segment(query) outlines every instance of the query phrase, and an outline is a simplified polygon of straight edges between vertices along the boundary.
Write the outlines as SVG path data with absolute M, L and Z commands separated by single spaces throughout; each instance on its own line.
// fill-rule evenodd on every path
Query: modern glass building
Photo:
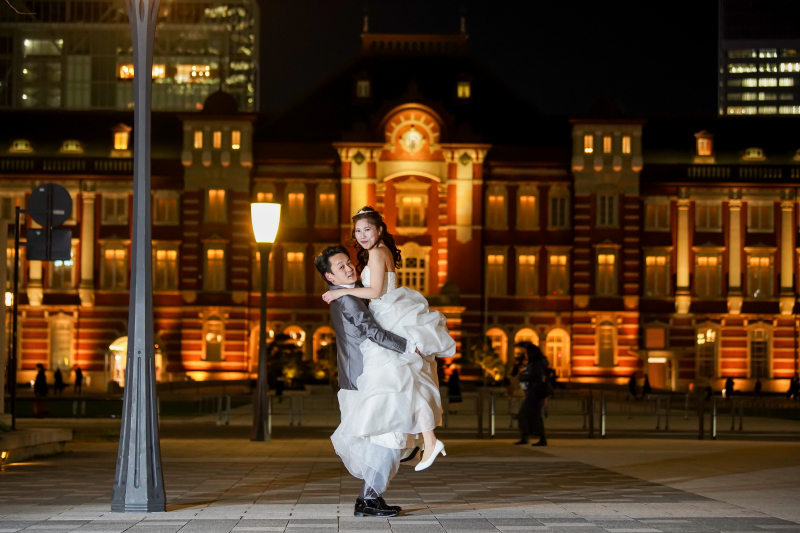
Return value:
M 800 115 L 800 28 L 796 23 L 800 15 L 800 4 L 791 0 L 719 0 L 718 89 L 718 114 L 733 116 L 760 115 Z
M 19 14 L 8 8 L 0 10 L 0 108 L 130 109 L 133 105 L 133 67 L 130 31 L 125 4 L 123 0 L 9 0 Z M 254 0 L 164 0 L 161 4 L 154 52 L 152 105 L 154 110 L 187 111 L 200 109 L 207 96 L 221 88 L 235 97 L 239 111 L 257 111 L 258 51 L 258 9 Z

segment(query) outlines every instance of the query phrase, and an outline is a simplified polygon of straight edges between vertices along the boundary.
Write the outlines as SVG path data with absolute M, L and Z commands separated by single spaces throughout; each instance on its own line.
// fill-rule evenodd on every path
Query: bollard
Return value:
M 733 399 L 730 399 L 729 401 L 731 416 L 731 425 L 730 430 L 733 431 L 735 430 L 735 423 L 736 413 L 735 406 L 733 402 Z
M 606 434 L 606 398 L 603 396 L 601 399 L 601 438 L 605 438 Z
M 666 405 L 665 422 L 665 426 L 664 430 L 667 431 L 669 430 L 669 421 L 670 413 L 671 401 L 669 397 L 666 400 Z
M 711 439 L 716 441 L 717 435 L 717 406 L 716 397 L 712 397 L 712 410 L 711 433 Z
M 587 401 L 588 419 L 589 423 L 588 432 L 588 438 L 593 440 L 594 436 L 594 407 L 593 394 L 590 389 L 589 396 Z
M 476 397 L 476 404 L 477 426 L 477 438 L 482 439 L 483 437 L 483 420 L 482 416 L 483 412 L 483 404 L 480 392 Z
M 80 407 L 81 415 L 81 416 L 85 416 L 86 414 L 86 401 L 82 399 Z
M 689 394 L 687 391 L 685 399 L 685 408 L 684 406 L 685 411 L 684 420 L 688 419 L 689 405 L 690 403 Z
M 703 396 L 700 394 L 698 394 L 697 399 L 697 410 L 699 426 L 698 431 L 698 440 L 704 440 L 704 416 L 705 402 Z
M 586 398 L 582 398 L 581 402 L 583 418 L 583 427 L 582 429 L 586 430 L 587 428 L 587 421 L 588 415 L 587 404 L 587 400 Z
M 266 432 L 267 436 L 271 439 L 272 427 L 272 397 L 268 395 L 267 398 L 267 420 L 266 424 L 267 424 Z
M 295 410 L 295 396 L 291 396 L 290 399 L 290 426 L 294 426 Z
M 443 405 L 443 427 L 447 428 L 449 424 L 449 397 L 445 395 Z
M 496 412 L 495 397 L 492 393 L 490 396 L 490 438 L 495 438 L 495 418 Z
M 230 425 L 231 402 L 231 398 L 229 394 L 226 399 L 226 418 L 225 425 Z
M 223 403 L 222 396 L 218 396 L 217 399 L 217 419 L 216 423 L 217 427 L 222 425 L 222 421 Z
M 743 400 L 740 400 L 739 421 L 739 425 L 738 430 L 741 431 L 743 430 L 743 421 L 744 411 Z
M 509 426 L 508 424 L 509 429 L 513 429 L 513 422 L 514 418 L 513 411 L 513 398 L 509 396 L 508 401 L 508 406 Z
M 299 406 L 298 407 L 298 427 L 302 426 L 303 408 L 303 404 L 304 404 L 302 395 L 297 397 L 297 398 Z
M 656 420 L 656 431 L 660 430 L 660 398 L 656 398 L 655 410 Z
M 73 400 L 73 410 L 72 408 L 73 413 L 73 417 L 77 417 L 78 408 L 78 404 L 77 400 Z

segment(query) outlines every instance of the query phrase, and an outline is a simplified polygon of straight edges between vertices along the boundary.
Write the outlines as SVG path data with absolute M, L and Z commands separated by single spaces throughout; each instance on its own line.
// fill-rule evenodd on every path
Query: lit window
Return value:
M 284 292 L 291 293 L 305 293 L 305 287 L 304 252 L 288 252 L 286 256 L 287 266 L 286 274 L 284 280 Z
M 764 329 L 761 328 L 750 331 L 750 378 L 770 378 L 769 357 L 769 337 L 768 332 Z
M 741 73 L 749 73 L 758 71 L 756 64 L 752 63 L 733 63 L 728 65 L 728 72 L 736 74 Z
M 648 254 L 645 259 L 645 296 L 652 297 L 665 297 L 669 295 L 669 265 L 668 256 L 664 253 Z
M 753 231 L 772 231 L 774 226 L 773 207 L 773 203 L 768 203 L 748 202 L 748 230 Z
M 742 79 L 729 79 L 726 84 L 730 87 L 741 87 L 742 85 Z
M 206 252 L 204 291 L 224 291 L 226 287 L 225 276 L 225 254 L 223 249 L 219 248 L 208 248 Z
M 112 195 L 104 194 L 102 197 L 102 223 L 108 225 L 127 225 L 128 221 L 128 195 Z
M 616 257 L 614 252 L 608 251 L 604 252 L 600 251 L 597 256 L 598 265 L 597 270 L 596 294 L 600 296 L 611 296 L 616 294 L 617 290 L 616 285 Z
M 550 196 L 549 227 L 552 228 L 568 228 L 567 215 L 567 198 L 561 194 Z
M 129 141 L 129 132 L 126 131 L 114 132 L 114 150 L 127 150 Z
M 777 79 L 775 78 L 759 78 L 758 81 L 758 86 L 761 87 L 773 87 L 777 86 Z
M 256 197 L 256 201 L 259 203 L 273 203 L 274 193 L 272 192 L 257 192 Z
M 203 147 L 203 131 L 197 129 L 194 133 L 194 148 L 197 149 L 202 149 Z
M 198 65 L 185 64 L 181 65 L 177 65 L 175 79 L 176 83 L 208 83 L 209 80 L 217 78 L 217 74 L 216 65 Z
M 718 231 L 722 229 L 721 212 L 721 204 L 718 202 L 697 202 L 695 208 L 695 229 L 698 231 Z
M 530 190 L 521 189 L 519 200 L 517 219 L 517 227 L 520 229 L 529 229 L 537 227 L 538 224 L 536 208 L 536 195 L 530 194 Z
M 746 149 L 742 159 L 746 160 L 757 161 L 764 160 L 765 158 L 763 150 L 760 148 L 752 147 Z
M 220 131 L 214 131 L 213 134 L 213 148 L 216 149 L 220 149 L 222 145 L 222 132 Z
M 500 187 L 495 187 L 489 194 L 487 200 L 487 228 L 500 229 L 506 227 L 505 190 Z
M 750 115 L 757 114 L 757 106 L 728 106 L 727 109 L 727 115 Z
M 625 154 L 630 154 L 631 152 L 631 137 L 629 136 L 623 136 L 622 141 L 622 153 Z
M 612 149 L 612 137 L 610 136 L 604 136 L 603 139 L 603 149 L 604 153 L 611 153 Z
M 207 209 L 206 220 L 210 222 L 224 222 L 226 219 L 226 197 L 225 190 L 219 189 L 213 189 L 208 191 L 207 200 Z
M 597 225 L 600 227 L 611 227 L 617 225 L 616 200 L 616 195 L 610 194 L 597 194 L 597 205 Z
M 711 156 L 713 148 L 713 140 L 709 138 L 705 137 L 698 137 L 697 140 L 697 150 L 698 156 Z
M 306 226 L 305 197 L 305 189 L 303 185 L 299 184 L 294 184 L 289 190 L 287 197 L 288 202 L 287 225 L 295 227 L 302 227 Z
M 402 265 L 398 273 L 398 282 L 400 285 L 424 294 L 427 292 L 427 255 L 414 243 L 410 243 L 402 247 L 401 251 L 402 257 Z
M 224 329 L 222 321 L 216 315 L 208 318 L 204 325 L 203 342 L 204 340 L 204 360 L 217 362 L 224 360 L 223 353 Z
M 645 230 L 665 231 L 670 229 L 669 216 L 669 203 L 646 203 L 645 208 Z
M 336 196 L 333 190 L 333 186 L 328 184 L 318 187 L 317 200 L 318 203 L 316 211 L 316 226 L 335 226 L 337 222 L 336 201 Z
M 356 89 L 357 97 L 362 98 L 366 98 L 370 97 L 371 89 L 371 85 L 369 80 L 359 80 L 356 85 Z
M 703 328 L 697 331 L 697 339 L 696 343 L 697 351 L 697 365 L 696 369 L 698 378 L 714 378 L 717 374 L 717 344 L 718 335 L 716 329 Z
M 237 130 L 233 130 L 231 133 L 231 146 L 232 150 L 239 150 L 241 146 L 241 131 Z
M 492 254 L 487 256 L 487 293 L 491 296 L 503 296 L 506 294 L 505 279 L 505 274 L 504 255 L 498 254 Z
M 772 64 L 767 63 L 759 65 L 759 72 L 777 72 L 778 70 L 778 65 L 776 64 Z
M 523 253 L 518 256 L 517 287 L 517 296 L 534 296 L 538 295 L 537 272 L 536 256 L 532 253 Z
M 49 285 L 50 289 L 63 290 L 73 289 L 75 286 L 74 274 L 75 276 L 74 259 L 76 252 L 76 247 L 73 245 L 70 252 L 70 259 L 66 260 L 56 260 L 51 263 Z
M 134 79 L 134 68 L 133 64 L 122 64 L 118 66 L 118 75 L 119 79 Z M 154 64 L 152 68 L 152 79 L 165 78 L 165 64 Z
M 63 142 L 60 151 L 63 153 L 83 153 L 83 147 L 80 141 L 74 140 L 67 140 Z
M 20 139 L 13 141 L 9 152 L 16 153 L 29 153 L 33 151 L 31 144 L 28 140 Z
M 72 369 L 73 363 L 73 354 L 72 349 L 73 345 L 74 329 L 73 321 L 69 319 L 60 319 L 53 322 L 51 326 L 51 369 L 58 368 L 68 372 Z
M 425 227 L 426 223 L 424 204 L 424 198 L 421 196 L 404 196 L 400 198 L 398 218 L 398 225 L 402 227 Z
M 35 56 L 60 56 L 63 45 L 63 39 L 25 39 L 23 42 L 24 47 L 23 52 L 24 57 Z
M 771 298 L 773 294 L 773 278 L 771 274 L 772 261 L 770 256 L 752 256 L 748 256 L 747 269 L 747 293 L 749 297 L 756 298 Z
M 780 66 L 780 72 L 800 72 L 800 63 L 794 62 L 796 63 L 781 63 Z
M 759 114 L 777 114 L 778 110 L 779 109 L 775 106 L 759 106 L 758 111 Z
M 800 106 L 780 106 L 779 111 L 780 114 L 800 114 Z
M 695 295 L 699 298 L 716 298 L 721 296 L 721 261 L 719 255 L 697 255 L 695 269 Z
M 123 290 L 126 288 L 127 276 L 127 252 L 125 248 L 107 248 L 103 250 L 103 259 L 101 275 L 101 287 L 105 289 L 114 290 Z
M 593 135 L 584 135 L 584 152 L 587 153 L 593 153 L 593 142 L 594 138 Z
M 598 328 L 598 360 L 597 364 L 601 367 L 610 367 L 615 365 L 615 353 L 616 349 L 615 344 L 615 327 L 609 322 L 603 322 Z
M 470 98 L 471 94 L 471 86 L 470 82 L 466 81 L 459 81 L 457 85 L 457 94 L 458 98 L 462 99 L 466 99 Z
M 781 52 L 781 57 L 796 57 L 800 54 L 797 49 L 782 49 Z
M 729 58 L 756 58 L 756 49 L 744 49 L 742 50 L 728 50 L 727 54 Z
M 153 289 L 157 291 L 169 291 L 178 289 L 178 264 L 177 257 L 179 252 L 175 249 L 154 249 L 153 276 Z
M 758 100 L 763 101 L 777 100 L 777 94 L 775 93 L 768 93 L 760 92 L 762 93 L 758 93 Z
M 777 49 L 760 49 L 759 52 L 759 58 L 773 58 L 778 57 Z
M 795 85 L 795 81 L 794 78 L 779 78 L 779 86 L 786 87 L 791 87 Z
M 551 254 L 548 259 L 548 295 L 561 296 L 569 294 L 568 265 L 567 255 L 563 254 Z
M 179 198 L 177 194 L 170 191 L 155 191 L 153 202 L 153 223 L 159 225 L 177 225 L 179 222 L 179 213 L 178 209 L 179 203 Z

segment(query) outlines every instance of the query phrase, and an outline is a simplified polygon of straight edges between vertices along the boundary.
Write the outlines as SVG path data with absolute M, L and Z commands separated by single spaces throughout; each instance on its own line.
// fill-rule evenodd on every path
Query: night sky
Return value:
M 623 0 L 582 2 L 565 0 L 528 1 L 374 0 L 365 1 L 317 0 L 261 0 L 261 111 L 281 112 L 358 56 L 363 16 L 368 13 L 372 33 L 458 33 L 460 14 L 465 13 L 472 54 L 545 114 L 581 116 L 598 96 L 610 93 L 622 103 L 628 116 L 714 115 L 716 102 L 717 1 L 709 0 L 661 2 L 650 0 Z

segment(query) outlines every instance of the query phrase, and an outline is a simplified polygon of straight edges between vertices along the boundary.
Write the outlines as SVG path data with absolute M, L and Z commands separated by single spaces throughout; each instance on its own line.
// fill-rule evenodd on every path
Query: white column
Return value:
M 689 211 L 690 201 L 687 199 L 678 199 L 677 248 L 677 280 L 676 303 L 676 312 L 679 314 L 688 314 L 691 302 L 691 298 L 689 292 L 690 279 L 689 270 Z
M 793 233 L 794 229 L 793 224 L 793 201 L 781 201 L 781 262 L 780 307 L 782 315 L 791 315 L 795 301 L 793 289 L 794 269 L 794 258 Z
M 79 291 L 82 306 L 89 307 L 93 306 L 94 302 L 94 285 L 95 233 L 95 201 L 96 197 L 95 192 L 85 191 L 81 194 L 83 205 L 81 224 L 81 273 Z
M 741 252 L 742 248 L 741 229 L 741 209 L 742 205 L 741 200 L 729 200 L 729 236 L 728 249 L 729 253 L 728 308 L 731 314 L 740 314 L 743 299 L 741 292 Z

